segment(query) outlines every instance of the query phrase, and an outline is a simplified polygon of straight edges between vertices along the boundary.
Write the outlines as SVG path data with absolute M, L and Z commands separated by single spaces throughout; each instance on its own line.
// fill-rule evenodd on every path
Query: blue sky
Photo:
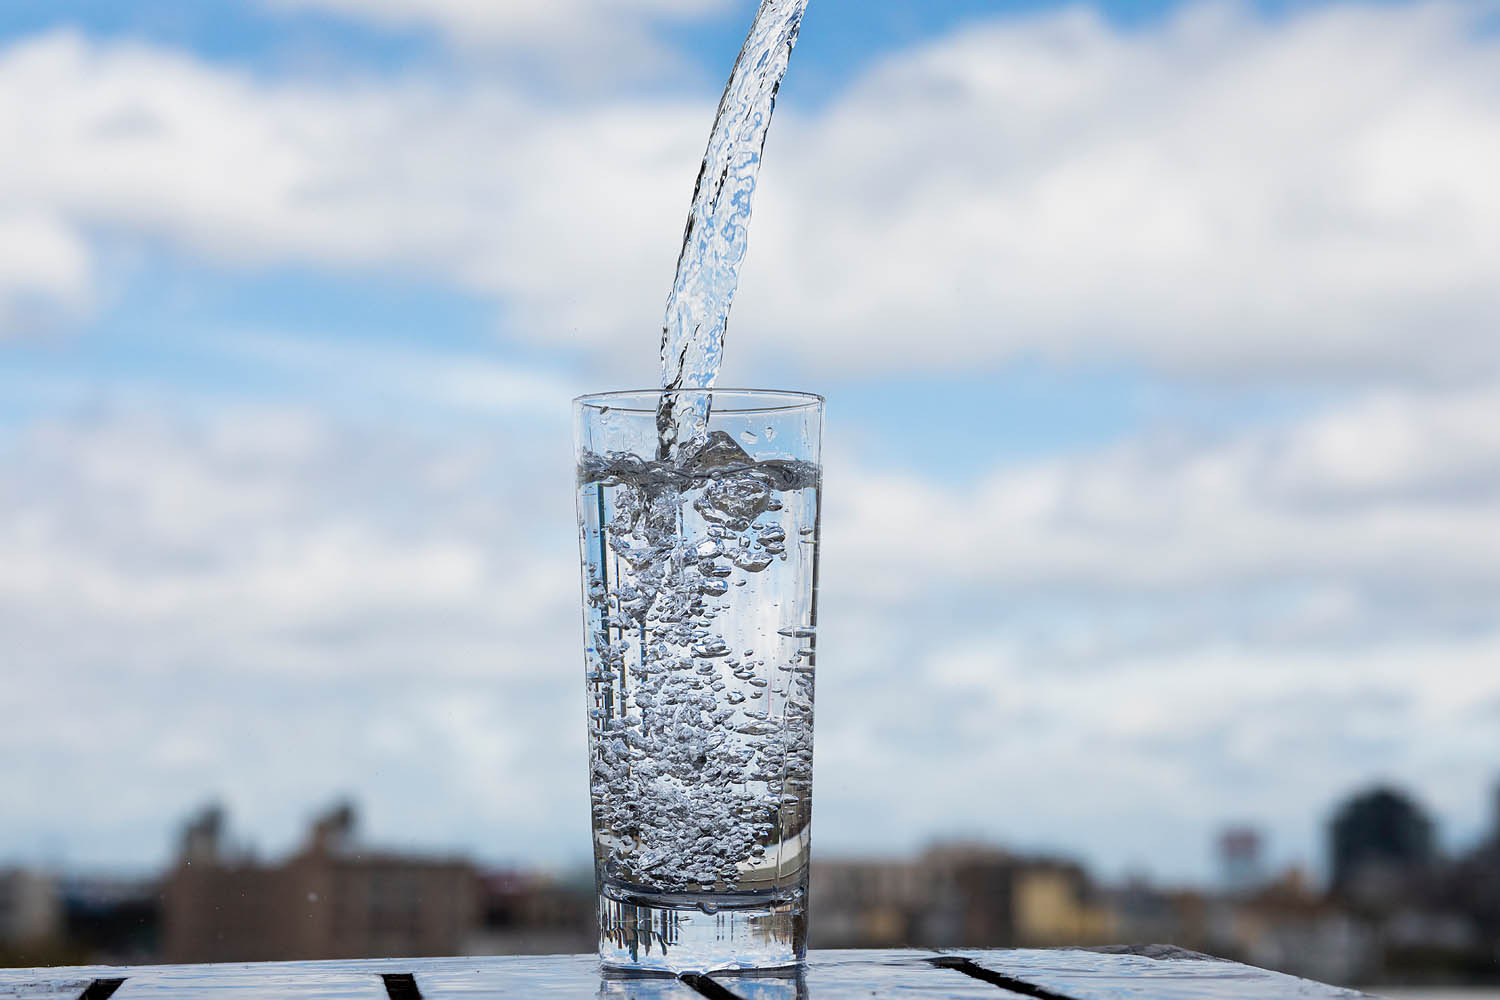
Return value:
M 217 353 L 222 334 L 273 330 L 357 343 L 420 344 L 438 350 L 505 354 L 574 378 L 591 376 L 587 348 L 548 353 L 508 335 L 504 301 L 384 270 L 374 274 L 283 263 L 227 270 L 157 243 L 120 240 L 125 275 L 105 306 L 63 338 L 21 339 L 11 358 L 16 375 L 96 405 L 118 391 L 179 386 L 190 392 L 253 398 L 305 396 L 306 386 L 246 365 L 241 352 Z M 964 477 L 985 461 L 1104 443 L 1144 424 L 1170 422 L 1216 432 L 1302 410 L 1336 391 L 1336 387 L 1181 383 L 1124 358 L 1107 357 L 1062 367 L 1032 356 L 993 365 L 954 384 L 949 373 L 903 380 L 825 378 L 820 387 L 836 386 L 876 461 L 884 461 L 881 441 L 921 461 L 929 474 Z M 489 69 L 503 59 L 483 54 L 475 65 L 458 59 L 433 27 L 392 28 L 316 10 L 284 10 L 238 1 L 190 5 L 164 0 L 133 4 L 21 1 L 0 12 L 0 38 L 22 38 L 67 26 L 103 42 L 145 42 L 274 80 L 286 77 L 419 75 L 449 80 Z M 1061 5 L 1039 2 L 866 3 L 825 0 L 812 10 L 783 105 L 817 107 L 837 95 L 868 66 L 890 54 L 977 22 L 1044 13 Z M 643 90 L 711 93 L 739 47 L 748 7 L 724 3 L 716 16 L 666 24 L 665 31 L 689 72 L 635 84 Z M 1115 2 L 1096 6 L 1110 24 L 1139 31 L 1171 15 L 1181 3 Z M 1294 6 L 1265 2 L 1256 8 L 1272 17 Z M 12 418 L 26 416 L 25 401 L 11 398 Z M 906 400 L 899 412 L 887 404 L 893 392 Z
M 1475 835 L 1500 766 L 1497 547 L 1500 375 L 1493 352 L 1500 123 L 1493 15 L 1477 4 L 813 2 L 774 127 L 723 381 L 812 389 L 829 396 L 826 650 L 819 663 L 819 847 L 842 852 L 906 851 L 953 833 L 1079 854 L 1107 874 L 1146 868 L 1169 880 L 1210 878 L 1212 833 L 1230 821 L 1264 825 L 1278 862 L 1320 863 L 1320 825 L 1341 794 L 1374 779 L 1408 783 L 1439 816 L 1453 845 Z M 508 6 L 423 0 L 87 3 L 17 0 L 0 8 L 0 130 L 18 138 L 0 173 L 0 504 L 0 628 L 15 656 L 6 717 L 39 721 L 64 704 L 109 720 L 92 732 L 25 723 L 0 736 L 19 786 L 0 804 L 0 858 L 139 868 L 162 860 L 176 820 L 208 797 L 222 797 L 246 836 L 274 852 L 333 794 L 358 795 L 377 841 L 461 846 L 483 857 L 565 865 L 586 855 L 566 400 L 576 392 L 652 383 L 660 307 L 716 94 L 751 13 L 745 2 L 559 3 L 531 22 Z M 110 803 L 79 829 L 76 801 Z
M 188 49 L 216 60 L 237 61 L 267 72 L 281 71 L 314 53 L 334 66 L 387 72 L 414 65 L 430 68 L 449 60 L 441 39 L 431 29 L 396 30 L 318 11 L 279 10 L 233 0 L 186 4 L 172 0 L 147 0 L 124 7 L 102 0 L 16 0 L 0 13 L 0 31 L 14 37 L 70 23 L 100 38 L 133 38 Z M 980 18 L 1024 15 L 1062 6 L 1045 0 L 956 0 L 935 4 L 917 4 L 894 0 L 831 0 L 811 9 L 798 66 L 799 75 L 835 82 L 871 59 Z M 747 4 L 720 4 L 718 15 L 671 27 L 671 37 L 692 60 L 707 71 L 737 53 L 749 11 Z M 1149 24 L 1181 6 L 1180 0 L 1116 0 L 1095 5 L 1114 22 L 1128 27 Z M 1259 8 L 1271 14 L 1310 5 L 1267 0 Z

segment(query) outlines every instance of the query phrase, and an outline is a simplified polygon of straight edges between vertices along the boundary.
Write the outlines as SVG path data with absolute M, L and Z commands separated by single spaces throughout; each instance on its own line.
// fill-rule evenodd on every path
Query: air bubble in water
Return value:
M 629 456 L 583 456 L 579 484 L 587 512 L 600 508 L 593 491 L 602 490 L 607 521 L 583 550 L 590 564 L 585 593 L 590 625 L 588 673 L 591 692 L 592 802 L 600 848 L 612 877 L 673 892 L 738 885 L 762 864 L 775 866 L 783 841 L 797 835 L 806 815 L 781 809 L 781 789 L 810 789 L 811 678 L 783 671 L 782 657 L 758 657 L 751 643 L 765 630 L 807 639 L 801 626 L 762 623 L 754 615 L 809 607 L 805 578 L 772 562 L 771 549 L 816 518 L 817 466 L 793 462 L 741 463 L 742 450 L 718 445 L 697 452 L 710 466 L 688 472 L 669 462 L 644 462 Z M 743 607 L 728 596 L 758 572 L 757 596 Z M 770 676 L 779 677 L 770 701 Z M 761 516 L 779 507 L 775 521 Z

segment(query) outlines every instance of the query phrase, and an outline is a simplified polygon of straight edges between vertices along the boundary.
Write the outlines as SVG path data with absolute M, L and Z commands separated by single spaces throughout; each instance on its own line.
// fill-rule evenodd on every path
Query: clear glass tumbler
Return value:
M 658 460 L 657 390 L 589 395 L 575 401 L 579 522 L 582 554 L 592 822 L 602 962 L 609 967 L 680 972 L 782 967 L 797 964 L 805 955 L 810 834 L 823 399 L 803 393 L 710 389 L 708 437 L 676 460 Z

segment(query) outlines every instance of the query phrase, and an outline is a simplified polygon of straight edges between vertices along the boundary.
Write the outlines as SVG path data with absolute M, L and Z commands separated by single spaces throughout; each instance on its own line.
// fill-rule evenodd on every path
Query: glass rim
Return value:
M 816 409 L 823 407 L 827 401 L 822 395 L 802 391 L 767 389 L 715 388 L 683 388 L 681 392 L 708 392 L 712 398 L 712 411 L 718 414 L 734 414 L 790 411 L 809 408 Z M 625 390 L 583 394 L 574 398 L 573 404 L 580 409 L 613 410 L 629 413 L 655 414 L 656 402 L 665 390 L 656 389 Z

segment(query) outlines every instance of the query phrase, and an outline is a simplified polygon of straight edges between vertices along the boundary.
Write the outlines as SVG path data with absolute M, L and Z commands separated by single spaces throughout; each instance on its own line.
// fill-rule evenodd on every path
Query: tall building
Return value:
M 458 858 L 413 856 L 362 848 L 355 839 L 356 819 L 353 807 L 343 803 L 316 820 L 303 847 L 280 864 L 266 865 L 226 845 L 222 810 L 211 806 L 185 826 L 178 862 L 164 883 L 163 958 L 170 962 L 242 961 L 448 955 L 461 953 L 479 915 L 477 875 L 468 862 Z
M 1258 831 L 1250 827 L 1240 826 L 1224 830 L 1218 840 L 1218 855 L 1222 885 L 1225 891 L 1236 894 L 1248 892 L 1257 888 L 1265 881 L 1262 852 L 1262 837 Z
M 1405 895 L 1430 871 L 1435 859 L 1433 823 L 1419 807 L 1401 791 L 1379 786 L 1347 800 L 1335 814 L 1329 829 L 1332 888 L 1337 895 L 1361 905 L 1381 907 Z

